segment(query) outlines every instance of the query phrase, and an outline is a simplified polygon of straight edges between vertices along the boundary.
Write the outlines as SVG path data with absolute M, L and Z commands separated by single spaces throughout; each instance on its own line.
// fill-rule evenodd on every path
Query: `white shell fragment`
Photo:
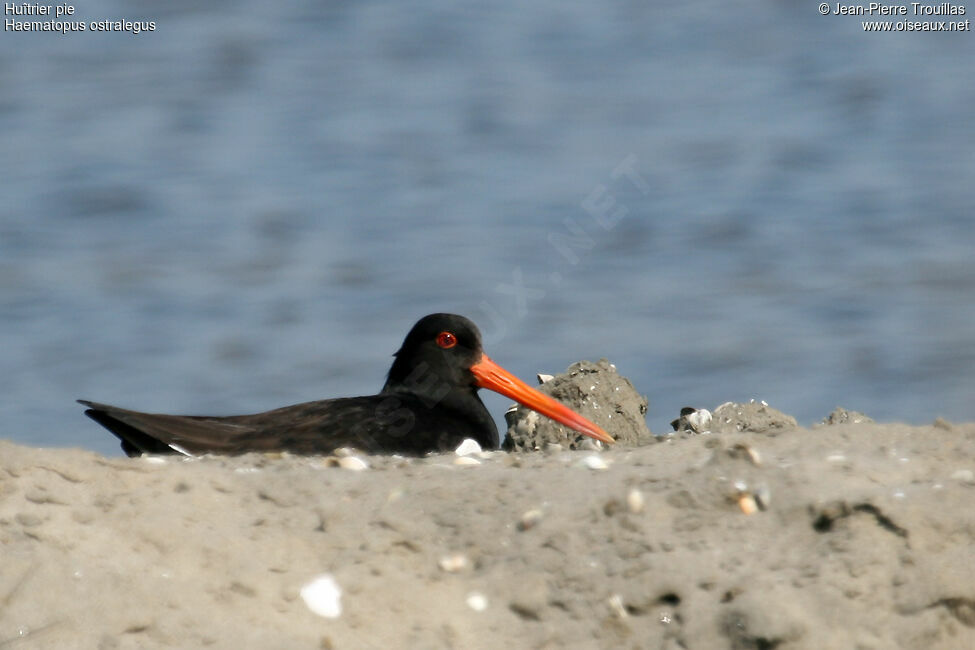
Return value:
M 368 469 L 368 464 L 360 458 L 353 456 L 346 456 L 338 459 L 338 464 L 341 468 L 353 471 L 362 471 Z
M 314 613 L 325 618 L 338 618 L 341 614 L 341 589 L 330 574 L 322 574 L 306 584 L 301 588 L 300 594 L 307 607 Z
M 580 461 L 580 466 L 593 470 L 606 470 L 609 466 L 607 462 L 599 455 L 590 455 Z
M 480 465 L 481 461 L 475 458 L 468 456 L 459 456 L 453 461 L 455 465 L 462 466 L 473 466 Z
M 439 560 L 438 564 L 441 570 L 450 573 L 456 573 L 469 567 L 470 563 L 466 555 L 459 553 L 456 553 L 444 556 Z
M 634 514 L 638 514 L 642 512 L 645 506 L 645 500 L 643 494 L 639 489 L 634 488 L 629 491 L 627 498 L 627 505 L 630 512 Z
M 463 457 L 482 452 L 482 449 L 478 442 L 470 438 L 466 438 L 462 442 L 455 450 L 455 455 Z
M 619 619 L 625 619 L 629 617 L 629 615 L 624 605 L 622 597 L 620 594 L 613 594 L 608 601 L 608 605 L 610 610 L 615 617 Z
M 479 592 L 472 592 L 467 595 L 466 602 L 469 607 L 476 612 L 482 612 L 486 610 L 488 606 L 488 601 L 486 597 Z
M 685 407 L 681 409 L 679 417 L 670 423 L 675 432 L 688 432 L 702 434 L 710 433 L 710 428 L 712 423 L 713 417 L 712 413 L 706 409 L 699 409 L 692 407 Z
M 341 456 L 330 456 L 323 459 L 322 464 L 326 467 L 338 467 L 353 471 L 362 471 L 368 469 L 369 465 L 366 461 L 358 457 L 349 455 Z
M 700 409 L 686 416 L 686 421 L 693 431 L 700 433 L 709 431 L 712 420 L 712 415 L 710 411 L 706 409 Z
M 552 380 L 554 376 L 550 374 L 537 373 L 537 380 L 540 385 Z
M 185 456 L 190 457 L 194 457 L 196 456 L 183 447 L 174 443 L 169 443 L 168 446 L 175 451 Z

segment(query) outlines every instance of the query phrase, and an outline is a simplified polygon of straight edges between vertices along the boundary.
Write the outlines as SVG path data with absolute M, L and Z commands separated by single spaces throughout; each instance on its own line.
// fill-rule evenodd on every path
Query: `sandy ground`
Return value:
M 925 427 L 864 423 L 766 433 L 679 434 L 635 449 L 482 454 L 477 465 L 458 465 L 455 454 L 424 458 L 362 457 L 369 468 L 356 472 L 320 458 L 122 459 L 75 450 L 30 448 L 0 441 L 0 648 L 555 648 L 559 647 L 788 649 L 869 648 L 972 649 L 975 643 L 975 425 L 939 424 Z M 327 573 L 341 591 L 341 612 L 314 613 L 300 594 L 303 586 Z

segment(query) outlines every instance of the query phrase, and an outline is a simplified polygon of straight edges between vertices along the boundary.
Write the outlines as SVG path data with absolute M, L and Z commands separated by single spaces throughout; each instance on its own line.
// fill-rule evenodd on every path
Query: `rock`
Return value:
M 653 437 L 646 424 L 648 400 L 637 393 L 630 381 L 617 373 L 616 368 L 604 358 L 597 363 L 581 361 L 570 366 L 566 372 L 542 383 L 537 389 L 565 404 L 605 429 L 617 442 L 617 446 L 639 446 L 653 441 Z M 548 444 L 559 444 L 566 449 L 586 448 L 583 443 L 589 438 L 520 405 L 510 409 L 505 415 L 509 427 L 502 447 L 508 451 L 529 451 L 544 450 Z
M 871 423 L 875 420 L 859 412 L 849 410 L 838 406 L 825 418 L 821 421 L 820 425 L 828 425 Z
M 797 428 L 797 423 L 795 418 L 769 406 L 764 402 L 752 401 L 748 403 L 738 403 L 728 402 L 714 409 L 711 425 L 711 430 L 716 433 L 730 433 L 747 431 L 758 433 L 776 433 Z

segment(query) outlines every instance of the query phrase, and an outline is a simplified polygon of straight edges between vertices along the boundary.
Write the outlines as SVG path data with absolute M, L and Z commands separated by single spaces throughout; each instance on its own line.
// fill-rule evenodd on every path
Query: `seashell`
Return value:
M 692 430 L 698 433 L 701 433 L 709 430 L 712 419 L 712 413 L 706 409 L 700 409 L 686 416 L 686 421 Z
M 462 457 L 471 455 L 476 453 L 480 453 L 482 449 L 478 442 L 470 438 L 466 438 L 462 442 L 455 450 L 455 454 Z
M 337 463 L 341 468 L 353 471 L 362 471 L 368 469 L 369 465 L 362 459 L 354 456 L 339 457 Z
M 338 618 L 341 614 L 341 589 L 330 574 L 322 574 L 303 586 L 300 591 L 301 598 L 313 613 L 326 618 Z
M 486 610 L 488 606 L 488 601 L 486 597 L 479 592 L 472 592 L 467 595 L 466 602 L 469 607 L 476 612 L 482 612 Z

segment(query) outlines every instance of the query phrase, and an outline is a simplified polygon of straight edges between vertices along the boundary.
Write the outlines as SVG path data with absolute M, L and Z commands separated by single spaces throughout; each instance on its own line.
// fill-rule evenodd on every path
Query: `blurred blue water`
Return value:
M 156 32 L 139 34 L 2 34 L 0 49 L 0 410 L 3 436 L 33 445 L 75 445 L 117 454 L 113 438 L 82 417 L 78 396 L 155 412 L 245 413 L 309 399 L 376 392 L 403 335 L 418 316 L 440 310 L 464 313 L 482 325 L 491 357 L 523 377 L 563 369 L 576 359 L 608 357 L 651 399 L 650 429 L 660 432 L 683 405 L 712 406 L 726 400 L 764 399 L 809 424 L 840 404 L 887 421 L 975 418 L 975 128 L 975 42 L 970 32 L 865 34 L 856 18 L 818 15 L 815 4 L 791 2 L 610 3 L 452 3 L 429 0 L 423 3 L 87 3 L 76 8 L 85 19 L 156 20 Z M 586 207 L 609 199 L 619 221 L 601 225 Z M 507 399 L 485 399 L 499 420 Z

